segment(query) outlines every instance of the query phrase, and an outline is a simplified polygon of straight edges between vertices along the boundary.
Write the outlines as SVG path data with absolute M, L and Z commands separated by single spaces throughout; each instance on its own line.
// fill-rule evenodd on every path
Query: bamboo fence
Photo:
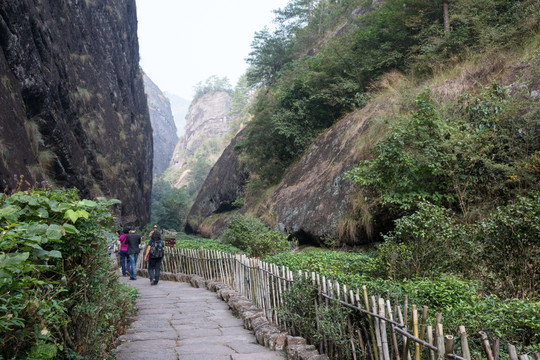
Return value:
M 500 341 L 496 338 L 491 345 L 487 334 L 479 332 L 484 353 L 471 356 L 466 329 L 460 325 L 458 337 L 445 333 L 441 313 L 436 313 L 434 324 L 428 324 L 428 307 L 417 308 L 414 304 L 409 308 L 407 296 L 403 306 L 382 297 L 369 295 L 365 285 L 360 289 L 349 289 L 344 285 L 313 272 L 292 271 L 286 267 L 268 263 L 239 254 L 235 255 L 218 251 L 198 249 L 183 249 L 167 247 L 160 271 L 192 275 L 196 274 L 208 280 L 214 280 L 227 284 L 246 297 L 255 305 L 263 310 L 267 318 L 278 326 L 292 334 L 306 337 L 308 341 L 317 346 L 320 352 L 328 355 L 331 359 L 408 360 L 419 360 L 423 359 L 436 360 L 444 359 L 463 360 L 480 359 L 497 360 L 501 357 L 513 360 L 529 360 L 528 354 L 518 356 L 514 345 L 507 344 L 508 356 L 500 356 Z M 307 281 L 314 289 L 313 305 L 316 310 L 316 321 L 314 325 L 318 335 L 300 333 L 295 323 L 281 317 L 287 292 L 291 290 L 294 283 L 300 280 Z M 337 306 L 340 310 L 339 321 L 334 318 L 324 318 L 324 313 L 331 313 L 332 308 Z M 140 255 L 137 267 L 143 269 L 146 265 Z M 533 353 L 533 360 L 540 360 L 540 353 Z

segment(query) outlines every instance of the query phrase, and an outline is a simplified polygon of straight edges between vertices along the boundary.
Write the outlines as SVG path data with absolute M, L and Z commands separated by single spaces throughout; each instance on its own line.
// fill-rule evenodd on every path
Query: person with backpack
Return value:
M 159 281 L 160 271 L 161 267 L 161 263 L 164 256 L 164 243 L 159 232 L 158 231 L 154 231 L 151 236 L 151 238 L 145 254 L 145 259 L 148 259 L 148 271 L 151 285 L 157 285 Z
M 141 236 L 135 232 L 134 227 L 131 227 L 125 241 L 128 244 L 127 251 L 129 257 L 130 269 L 130 280 L 137 280 L 136 265 L 139 253 L 141 252 L 139 247 L 141 242 Z
M 123 232 L 119 237 L 118 241 L 120 244 L 120 248 L 119 255 L 121 268 L 122 272 L 122 276 L 128 276 L 129 268 L 128 251 L 127 253 L 128 248 L 128 244 L 126 241 L 127 234 L 129 233 L 129 228 L 124 228 L 122 232 Z

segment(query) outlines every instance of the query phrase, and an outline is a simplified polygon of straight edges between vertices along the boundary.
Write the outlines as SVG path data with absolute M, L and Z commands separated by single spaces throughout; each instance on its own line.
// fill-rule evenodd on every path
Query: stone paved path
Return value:
M 120 345 L 113 352 L 117 360 L 239 360 L 276 360 L 285 358 L 282 353 L 269 350 L 257 343 L 254 335 L 243 327 L 243 322 L 233 316 L 226 303 L 218 299 L 215 293 L 201 288 L 193 288 L 188 283 L 162 281 L 156 286 L 151 286 L 148 279 L 140 277 L 135 281 L 127 281 L 128 277 L 120 279 L 139 289 L 140 296 L 137 300 L 138 313 L 135 320 L 125 334 L 119 338 Z

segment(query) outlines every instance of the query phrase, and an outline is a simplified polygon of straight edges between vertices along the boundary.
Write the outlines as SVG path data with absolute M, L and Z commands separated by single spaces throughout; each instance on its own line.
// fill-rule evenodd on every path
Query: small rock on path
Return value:
M 126 277 L 120 279 L 139 290 L 139 297 L 136 302 L 138 312 L 129 329 L 119 339 L 120 344 L 113 352 L 117 360 L 259 360 L 285 360 L 283 353 L 272 351 L 257 343 L 253 333 L 244 329 L 242 320 L 234 317 L 227 304 L 217 298 L 216 294 L 201 288 L 193 288 L 187 283 L 164 281 L 153 287 L 148 279 L 140 277 L 135 281 L 128 281 Z

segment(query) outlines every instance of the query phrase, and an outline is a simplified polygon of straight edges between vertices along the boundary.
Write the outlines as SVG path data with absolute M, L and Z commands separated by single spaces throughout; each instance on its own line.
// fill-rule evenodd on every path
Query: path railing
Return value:
M 344 285 L 313 272 L 294 272 L 286 267 L 281 267 L 242 255 L 209 250 L 166 248 L 166 254 L 162 263 L 162 271 L 167 272 L 199 275 L 206 279 L 222 282 L 230 286 L 247 298 L 264 311 L 268 319 L 293 335 L 299 335 L 304 337 L 332 359 L 343 359 L 398 360 L 443 359 L 470 360 L 475 358 L 497 360 L 501 357 L 517 360 L 530 359 L 527 355 L 517 355 L 515 346 L 507 344 L 508 356 L 501 356 L 499 342 L 496 338 L 491 344 L 487 334 L 479 332 L 484 354 L 471 355 L 468 343 L 468 335 L 465 328 L 460 325 L 458 337 L 445 333 L 441 313 L 436 314 L 434 323 L 428 325 L 428 307 L 418 308 L 413 304 L 410 308 L 406 296 L 403 306 L 379 296 L 369 295 L 366 285 L 359 289 L 349 289 Z M 293 289 L 293 284 L 301 280 L 312 287 L 313 298 L 308 300 L 309 308 L 313 310 L 316 320 L 313 325 L 318 332 L 302 333 L 302 328 L 294 321 L 283 318 L 281 311 L 286 310 L 284 305 L 289 291 Z M 146 267 L 141 255 L 137 264 L 138 268 Z M 332 313 L 337 308 L 341 315 L 332 317 Z M 534 353 L 534 360 L 540 360 L 540 353 Z

